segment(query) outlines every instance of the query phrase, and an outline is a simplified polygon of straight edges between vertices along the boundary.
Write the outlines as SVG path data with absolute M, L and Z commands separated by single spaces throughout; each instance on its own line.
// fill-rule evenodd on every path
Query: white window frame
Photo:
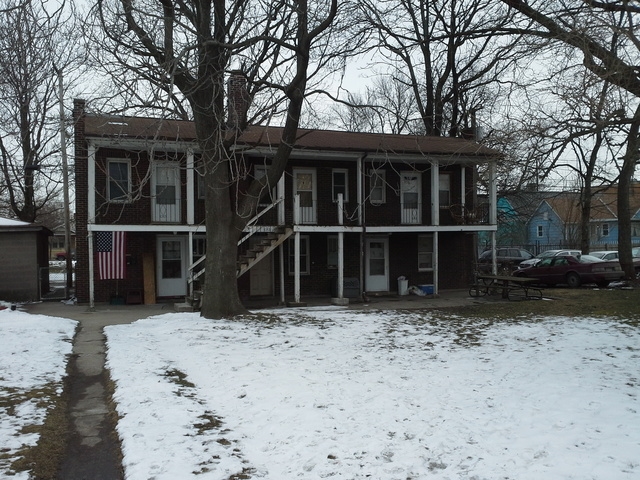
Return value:
M 542 225 L 537 225 L 537 237 L 540 238 L 544 236 L 544 226 Z
M 378 169 L 370 169 L 370 203 L 373 205 L 380 205 L 386 203 L 386 171 Z M 373 191 L 378 190 L 380 191 L 380 199 L 374 199 Z
M 439 188 L 438 194 L 439 196 L 439 202 L 440 208 L 448 209 L 451 205 L 451 173 L 444 173 L 440 172 L 438 180 Z M 442 196 L 446 191 L 446 201 L 443 201 Z M 446 185 L 444 185 L 447 189 L 443 189 L 443 180 L 446 179 Z
M 336 185 L 335 178 L 336 174 L 342 174 L 344 177 L 344 189 L 343 200 L 345 203 L 349 201 L 348 186 L 348 169 L 338 168 L 334 168 L 332 171 L 332 197 L 334 203 L 338 201 L 338 192 L 336 192 Z
M 327 238 L 327 269 L 338 269 L 338 235 L 328 235 Z
M 434 244 L 434 238 L 433 234 L 424 234 L 418 236 L 417 253 L 418 267 L 418 271 L 423 272 L 428 272 L 433 271 L 433 260 L 434 254 L 433 250 Z M 430 251 L 426 250 L 421 250 L 421 240 L 430 238 L 431 247 Z M 426 263 L 430 264 L 430 266 L 420 266 L 424 263 L 422 256 L 430 257 L 430 261 Z
M 107 160 L 107 169 L 106 173 L 107 179 L 107 200 L 112 203 L 127 203 L 131 202 L 131 163 L 130 159 L 122 158 L 112 158 Z M 127 182 L 125 194 L 114 198 L 111 197 L 112 192 L 111 191 L 112 181 L 121 188 L 119 189 L 124 191 L 118 181 L 112 179 L 111 175 L 110 164 L 121 163 L 127 165 Z
M 310 237 L 307 235 L 300 235 L 300 248 L 301 252 L 300 265 L 300 275 L 310 275 Z M 290 237 L 287 241 L 288 252 L 287 253 L 287 264 L 288 274 L 292 277 L 295 273 L 295 253 L 294 238 Z M 301 253 L 305 250 L 306 254 Z

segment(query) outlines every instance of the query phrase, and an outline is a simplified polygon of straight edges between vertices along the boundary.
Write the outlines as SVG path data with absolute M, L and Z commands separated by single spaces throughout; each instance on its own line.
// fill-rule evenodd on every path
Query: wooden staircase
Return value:
M 273 231 L 268 233 L 257 243 L 240 256 L 237 263 L 237 279 L 244 274 L 292 235 L 293 229 L 289 227 L 276 227 Z

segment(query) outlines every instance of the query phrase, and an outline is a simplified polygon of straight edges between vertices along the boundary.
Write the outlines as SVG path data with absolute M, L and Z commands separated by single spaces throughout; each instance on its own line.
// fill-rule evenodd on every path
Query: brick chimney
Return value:
M 247 125 L 247 114 L 251 99 L 250 98 L 247 86 L 247 79 L 245 75 L 242 71 L 237 70 L 231 72 L 230 76 L 227 83 L 227 103 L 228 115 L 227 124 L 229 128 L 240 130 L 244 129 Z

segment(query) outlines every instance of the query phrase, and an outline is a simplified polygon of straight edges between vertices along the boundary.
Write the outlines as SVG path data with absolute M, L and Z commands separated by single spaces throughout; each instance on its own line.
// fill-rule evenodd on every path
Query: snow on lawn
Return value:
M 9 463 L 18 458 L 20 449 L 26 446 L 34 446 L 39 438 L 37 433 L 25 433 L 25 427 L 42 424 L 46 415 L 49 395 L 59 395 L 62 391 L 62 379 L 66 372 L 67 356 L 71 354 L 73 337 L 76 325 L 76 321 L 2 309 L 0 313 L 0 336 L 1 340 L 0 357 L 0 478 L 25 479 L 30 478 L 27 471 L 8 477 L 13 474 Z
M 117 385 L 115 395 L 127 479 L 211 479 L 248 478 L 281 480 L 330 478 L 357 479 L 632 479 L 640 478 L 640 348 L 638 328 L 615 320 L 554 318 L 505 322 L 437 318 L 425 313 L 406 314 L 344 311 L 280 310 L 278 322 L 206 321 L 194 314 L 168 314 L 125 325 L 107 327 L 109 368 Z

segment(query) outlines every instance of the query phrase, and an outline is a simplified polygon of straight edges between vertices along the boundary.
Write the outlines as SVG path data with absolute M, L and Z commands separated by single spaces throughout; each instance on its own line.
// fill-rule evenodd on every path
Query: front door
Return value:
M 273 295 L 272 253 L 270 253 L 251 268 L 249 272 L 250 276 L 250 295 L 254 296 Z M 257 243 L 259 238 L 252 239 L 252 243 Z
M 366 246 L 365 287 L 367 292 L 385 291 L 389 291 L 389 277 L 388 242 L 388 238 L 384 237 L 377 238 L 373 237 L 366 240 Z
M 422 220 L 421 215 L 421 174 L 418 172 L 401 172 L 401 224 L 420 224 Z
M 186 243 L 187 237 L 173 236 L 157 237 L 157 270 L 156 274 L 157 284 L 157 295 L 160 297 L 175 296 L 184 296 L 187 292 L 186 267 Z
M 293 174 L 293 195 L 300 195 L 300 223 L 305 224 L 317 224 L 316 207 L 316 173 L 314 169 L 294 169 Z

